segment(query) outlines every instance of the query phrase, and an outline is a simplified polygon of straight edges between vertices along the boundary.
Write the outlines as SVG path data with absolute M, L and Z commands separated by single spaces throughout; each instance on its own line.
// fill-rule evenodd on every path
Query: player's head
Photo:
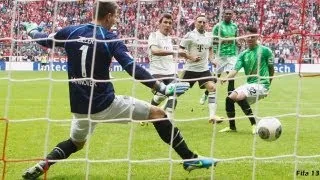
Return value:
M 250 48 L 252 48 L 256 46 L 258 42 L 259 35 L 258 34 L 258 29 L 254 26 L 251 25 L 247 27 L 246 30 L 246 35 L 249 37 L 246 37 L 247 46 Z
M 93 17 L 96 22 L 104 27 L 109 30 L 110 30 L 113 25 L 117 22 L 119 17 L 118 10 L 119 9 L 117 3 L 112 1 L 104 2 L 102 2 L 98 1 L 94 3 L 93 13 Z
M 231 22 L 233 14 L 233 10 L 229 9 L 225 9 L 223 13 L 223 16 L 224 22 L 228 23 Z
M 205 15 L 203 14 L 199 14 L 201 15 L 196 16 L 195 21 L 195 27 L 198 32 L 203 33 L 205 32 L 205 28 L 207 21 L 207 19 Z
M 171 31 L 172 29 L 173 19 L 172 15 L 168 13 L 164 13 L 164 15 L 163 13 L 159 21 L 159 31 L 164 35 L 168 35 Z

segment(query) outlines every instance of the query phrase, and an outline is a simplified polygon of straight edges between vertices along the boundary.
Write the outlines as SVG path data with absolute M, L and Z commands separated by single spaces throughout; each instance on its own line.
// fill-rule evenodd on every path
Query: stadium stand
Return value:
M 304 21 L 302 25 L 302 1 L 294 0 L 284 0 L 280 1 L 270 0 L 265 0 L 261 8 L 257 0 L 228 0 L 224 2 L 223 8 L 234 7 L 236 15 L 235 20 L 239 27 L 239 36 L 243 35 L 245 26 L 249 24 L 255 24 L 260 25 L 263 37 L 263 42 L 274 50 L 277 59 L 284 59 L 286 63 L 296 63 L 302 53 L 306 63 L 320 63 L 320 1 L 309 1 L 305 4 Z M 20 2 L 15 7 L 12 0 L 4 0 L 0 2 L 0 21 L 2 25 L 0 28 L 0 56 L 25 56 L 28 58 L 20 58 L 37 62 L 38 58 L 34 56 L 39 53 L 42 55 L 48 54 L 50 50 L 44 49 L 39 46 L 35 46 L 33 42 L 23 42 L 15 43 L 11 53 L 11 41 L 6 38 L 27 39 L 28 37 L 21 27 L 20 23 L 26 21 L 32 21 L 40 24 L 44 31 L 51 33 L 58 29 L 71 24 L 77 24 L 91 21 L 93 0 L 89 0 L 76 2 L 59 2 L 58 5 L 56 15 L 54 15 L 55 5 L 55 1 L 51 0 Z M 181 7 L 178 0 L 167 0 L 152 2 L 140 2 L 140 10 L 138 15 L 138 3 L 134 0 L 127 0 L 119 2 L 121 12 L 120 28 L 115 30 L 118 34 L 120 38 L 127 38 L 125 43 L 132 44 L 134 37 L 138 37 L 140 45 L 144 45 L 150 32 L 154 31 L 157 26 L 157 17 L 164 12 L 171 12 L 175 18 L 181 21 L 175 22 L 172 34 L 173 36 L 180 37 L 188 31 L 192 26 L 194 17 L 200 13 L 205 13 L 208 17 L 209 21 L 207 29 L 209 31 L 219 21 L 220 9 L 220 1 L 206 0 L 184 0 Z M 136 52 L 137 61 L 148 61 L 145 46 L 140 46 L 137 50 L 133 48 L 131 50 Z M 314 36 L 305 36 L 305 44 L 304 48 L 300 48 L 302 37 L 300 32 L 307 34 L 314 34 Z M 57 56 L 63 56 L 64 52 L 60 50 L 55 50 L 54 54 Z M 263 24 L 259 24 L 262 13 L 264 15 L 262 20 Z M 17 8 L 17 12 L 13 18 L 14 9 L 12 8 Z M 136 25 L 137 20 L 139 22 L 137 32 Z M 181 12 L 179 15 L 179 6 Z M 12 23 L 15 27 L 12 29 Z

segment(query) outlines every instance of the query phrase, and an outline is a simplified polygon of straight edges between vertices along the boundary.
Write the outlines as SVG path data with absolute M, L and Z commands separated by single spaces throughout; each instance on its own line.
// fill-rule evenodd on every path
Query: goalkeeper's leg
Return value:
M 42 175 L 43 174 L 49 169 L 52 164 L 53 166 L 55 160 L 60 160 L 68 158 L 71 154 L 76 152 L 82 148 L 85 143 L 85 141 L 80 143 L 74 141 L 70 139 L 63 141 L 56 145 L 56 146 L 47 156 L 45 160 L 42 160 L 32 167 L 26 170 L 22 176 L 25 179 L 35 179 Z
M 151 105 L 157 106 L 161 104 L 166 98 L 167 100 L 167 96 L 164 95 L 158 92 L 156 92 L 153 97 L 151 101 Z M 140 125 L 143 126 L 148 125 L 148 123 L 146 122 L 140 122 Z M 172 111 L 170 108 L 171 113 L 172 115 Z
M 37 178 L 46 172 L 50 167 L 52 165 L 56 162 L 53 161 L 58 160 L 67 159 L 71 154 L 76 152 L 81 149 L 85 143 L 86 142 L 81 142 L 81 143 L 73 141 L 70 139 L 60 142 L 47 156 L 45 160 L 42 160 L 35 165 L 25 171 L 23 175 L 22 174 L 23 179 L 35 179 Z
M 157 74 L 153 74 L 153 77 L 157 78 L 161 78 L 161 81 L 166 85 L 167 85 L 174 81 L 174 77 L 178 77 L 178 75 L 172 74 L 165 75 Z M 151 101 L 151 104 L 155 106 L 157 106 L 163 102 L 167 97 L 164 95 L 158 92 L 156 92 Z
M 89 123 L 91 123 L 87 120 L 74 120 L 72 121 L 71 130 L 71 138 L 68 139 L 57 144 L 52 150 L 46 157 L 45 159 L 38 162 L 37 164 L 26 170 L 22 176 L 25 179 L 35 179 L 42 175 L 43 174 L 49 169 L 51 165 L 55 164 L 57 160 L 67 159 L 71 154 L 76 152 L 82 149 L 85 144 L 87 136 L 89 133 Z M 92 123 L 91 126 L 91 133 L 94 129 L 96 123 Z
M 177 101 L 176 102 L 176 98 L 173 98 L 172 96 L 170 97 L 169 97 L 167 102 L 165 106 L 164 107 L 165 110 L 170 119 L 172 119 L 173 110 L 175 109 Z M 178 75 L 172 74 L 166 75 L 154 74 L 152 75 L 156 78 L 162 78 L 161 80 L 166 86 L 175 80 L 171 77 L 178 77 Z M 151 104 L 155 106 L 156 106 L 160 105 L 163 101 L 167 99 L 167 96 L 164 95 L 158 92 L 152 97 Z M 140 125 L 145 126 L 143 125 L 148 124 L 144 122 L 141 122 Z M 164 78 L 169 78 L 167 79 L 162 79 Z
M 171 122 L 167 117 L 165 111 L 160 108 L 155 106 L 151 106 L 150 108 L 150 112 L 149 119 L 161 119 L 161 120 L 153 122 L 153 124 L 159 135 L 162 140 L 166 143 L 170 145 L 172 144 L 172 147 L 178 154 L 182 159 L 188 159 L 195 158 L 196 156 L 188 147 L 178 128 L 173 126 Z
M 151 104 L 155 106 L 157 106 L 167 98 L 166 96 L 158 92 L 153 96 L 153 97 L 151 101 Z
M 177 97 L 175 96 L 171 96 L 167 98 L 169 99 L 168 100 L 164 108 L 169 119 L 173 119 L 173 112 L 176 108 L 177 102 Z
M 213 164 L 214 166 L 216 165 L 218 161 L 214 159 L 201 157 L 196 154 L 190 150 L 185 141 L 179 129 L 178 128 L 173 126 L 171 122 L 167 117 L 164 111 L 158 107 L 152 106 L 150 109 L 150 114 L 149 118 L 152 119 L 163 119 L 158 121 L 153 122 L 153 124 L 159 135 L 162 140 L 166 143 L 172 146 L 172 147 L 182 159 L 186 160 L 183 164 L 184 169 L 188 171 L 191 171 L 195 169 L 206 168 L 210 168 Z

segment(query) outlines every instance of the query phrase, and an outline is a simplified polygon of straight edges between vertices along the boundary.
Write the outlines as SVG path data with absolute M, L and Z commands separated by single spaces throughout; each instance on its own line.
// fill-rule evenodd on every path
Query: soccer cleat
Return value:
M 252 133 L 254 136 L 257 132 L 255 123 L 253 126 L 252 124 Z
M 183 167 L 186 171 L 191 172 L 192 170 L 206 168 L 208 169 L 209 168 L 213 165 L 214 166 L 216 166 L 218 162 L 217 160 L 210 158 L 203 157 L 199 156 L 198 158 L 200 159 L 196 160 L 186 161 L 183 163 Z
M 217 123 L 217 124 L 222 123 L 225 118 L 224 117 L 216 116 L 216 115 L 210 119 L 209 122 L 210 123 L 214 124 Z
M 41 161 L 32 167 L 26 170 L 22 176 L 23 179 L 28 180 L 32 180 L 36 179 L 43 174 L 44 174 L 45 170 L 46 163 L 45 161 Z
M 204 105 L 207 99 L 208 99 L 208 95 L 204 94 L 203 94 L 200 99 L 199 103 L 202 105 Z
M 220 133 L 227 132 L 237 132 L 237 130 L 236 129 L 232 129 L 229 127 L 227 127 L 222 129 L 218 132 Z

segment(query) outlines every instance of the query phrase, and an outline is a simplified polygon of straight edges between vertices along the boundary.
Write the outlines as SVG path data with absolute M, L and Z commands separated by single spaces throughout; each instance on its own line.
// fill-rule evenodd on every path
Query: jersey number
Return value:
M 83 51 L 82 52 L 81 59 L 81 67 L 82 77 L 87 77 L 86 68 L 86 59 L 89 46 L 85 45 L 82 45 L 79 50 Z
M 255 95 L 257 93 L 255 88 L 253 87 L 251 87 L 247 89 L 249 91 L 250 95 Z

